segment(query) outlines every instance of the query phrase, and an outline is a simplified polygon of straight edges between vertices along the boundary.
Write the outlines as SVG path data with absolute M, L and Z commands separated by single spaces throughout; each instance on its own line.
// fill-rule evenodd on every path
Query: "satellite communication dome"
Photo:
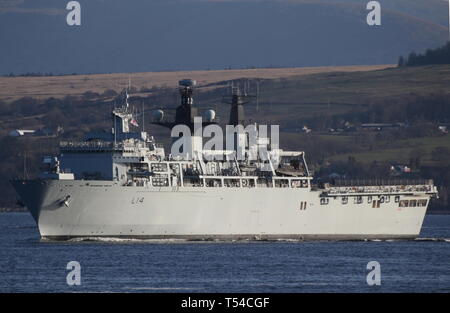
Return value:
M 153 110 L 152 116 L 154 121 L 157 122 L 161 122 L 164 116 L 164 112 L 161 110 L 155 110 L 154 112 Z
M 184 79 L 179 81 L 179 86 L 189 87 L 193 87 L 196 86 L 197 83 L 196 80 L 188 79 Z
M 216 114 L 214 110 L 208 110 L 203 113 L 203 118 L 208 122 L 212 122 L 215 118 Z

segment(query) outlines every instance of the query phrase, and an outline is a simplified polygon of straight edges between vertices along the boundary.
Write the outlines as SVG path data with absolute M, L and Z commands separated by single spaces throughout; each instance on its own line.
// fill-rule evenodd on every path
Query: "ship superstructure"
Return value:
M 128 103 L 112 111 L 113 128 L 111 133 L 89 134 L 81 141 L 65 141 L 60 143 L 60 155 L 43 159 L 47 168 L 39 178 L 31 180 L 14 180 L 13 185 L 35 219 L 42 237 L 56 239 L 79 237 L 185 238 L 192 239 L 266 239 L 270 238 L 323 239 L 414 238 L 418 236 L 430 198 L 438 194 L 432 181 L 394 184 L 315 185 L 305 160 L 304 151 L 285 151 L 276 147 L 268 136 L 258 134 L 255 140 L 249 142 L 247 134 L 234 134 L 235 143 L 231 149 L 204 149 L 201 135 L 195 135 L 197 110 L 193 106 L 192 94 L 195 80 L 180 80 L 181 105 L 177 108 L 175 121 L 165 121 L 161 110 L 156 111 L 154 123 L 171 128 L 180 124 L 185 125 L 194 134 L 182 154 L 165 153 L 164 148 L 143 130 L 138 130 Z M 236 93 L 231 96 L 230 124 L 236 126 L 244 123 L 242 94 Z M 215 124 L 215 112 L 209 110 L 200 126 Z M 243 158 L 236 157 L 239 143 L 244 147 Z

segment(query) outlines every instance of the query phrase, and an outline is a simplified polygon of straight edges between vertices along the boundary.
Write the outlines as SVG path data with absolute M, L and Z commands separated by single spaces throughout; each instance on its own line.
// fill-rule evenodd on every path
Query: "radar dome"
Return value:
M 208 110 L 203 113 L 203 118 L 208 122 L 212 122 L 215 118 L 216 114 L 214 110 Z
M 196 80 L 188 79 L 184 79 L 179 81 L 179 86 L 188 87 L 192 87 L 196 86 L 197 83 Z
M 164 112 L 161 110 L 155 110 L 154 112 L 153 110 L 152 116 L 154 121 L 157 122 L 161 122 L 164 116 Z

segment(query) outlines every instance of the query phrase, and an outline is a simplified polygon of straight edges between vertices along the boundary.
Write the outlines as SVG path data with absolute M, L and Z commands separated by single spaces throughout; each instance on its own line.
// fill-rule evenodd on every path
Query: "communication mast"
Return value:
M 229 125 L 235 126 L 240 125 L 246 126 L 247 122 L 246 123 L 245 115 L 244 104 L 251 102 L 253 98 L 258 98 L 254 95 L 248 95 L 249 85 L 248 81 L 244 83 L 244 92 L 241 92 L 240 86 L 235 87 L 233 82 L 231 83 L 230 88 L 231 94 L 223 97 L 223 102 L 231 105 L 229 121 Z
M 171 129 L 176 125 L 187 125 L 192 131 L 194 126 L 194 117 L 198 116 L 198 108 L 193 106 L 193 94 L 194 88 L 197 84 L 196 80 L 188 79 L 184 79 L 179 81 L 179 90 L 181 97 L 181 104 L 176 108 L 175 119 L 174 121 L 163 121 L 164 115 L 164 111 L 160 109 L 154 112 L 153 116 L 154 120 L 153 124 L 160 125 Z M 215 123 L 215 112 L 212 110 L 207 110 L 205 117 L 206 121 L 202 122 L 203 126 Z

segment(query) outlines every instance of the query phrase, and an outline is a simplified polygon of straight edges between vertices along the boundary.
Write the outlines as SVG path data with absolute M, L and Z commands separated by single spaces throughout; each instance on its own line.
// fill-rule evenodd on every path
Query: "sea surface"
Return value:
M 50 242 L 40 240 L 37 229 L 30 215 L 26 213 L 0 213 L 0 292 L 304 292 L 450 292 L 450 215 L 428 215 L 425 220 L 420 238 L 415 240 L 363 241 L 334 242 L 330 241 L 311 242 L 291 241 L 232 241 L 206 242 L 104 239 L 91 241 Z M 380 265 L 381 285 L 369 286 L 366 280 L 368 273 L 367 263 L 376 260 Z M 71 271 L 66 268 L 69 261 L 77 261 L 80 265 L 81 285 L 67 285 L 66 278 Z

